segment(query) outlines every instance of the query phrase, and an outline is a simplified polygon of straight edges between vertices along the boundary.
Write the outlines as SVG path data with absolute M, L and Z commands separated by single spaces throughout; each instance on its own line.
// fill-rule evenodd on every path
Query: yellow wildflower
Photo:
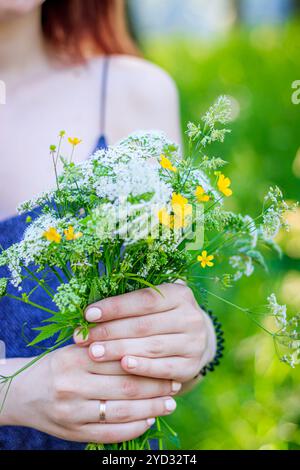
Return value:
M 206 194 L 204 188 L 201 186 L 197 186 L 196 191 L 196 195 L 198 202 L 208 202 L 210 200 L 210 196 Z
M 203 251 L 202 251 L 201 255 L 198 256 L 197 259 L 201 264 L 202 268 L 206 268 L 206 266 L 210 267 L 214 266 L 214 263 L 211 262 L 214 260 L 214 256 L 212 255 L 208 255 L 207 251 L 205 250 Z
M 173 225 L 174 229 L 180 229 L 185 227 L 188 225 L 188 221 L 186 217 L 182 214 L 175 214 L 173 217 Z
M 83 140 L 76 137 L 72 137 L 74 138 L 69 137 L 68 139 L 69 143 L 75 147 L 76 146 L 82 142 L 82 141 Z
M 226 197 L 230 197 L 233 193 L 234 192 L 230 189 L 231 181 L 228 177 L 226 177 L 222 174 L 220 174 L 217 184 L 219 191 L 223 193 Z
M 192 205 L 188 204 L 188 199 L 183 196 L 179 194 L 173 193 L 172 198 L 172 209 L 174 213 L 174 228 L 178 228 L 176 229 L 182 228 L 187 226 L 188 222 L 188 218 L 192 213 Z
M 166 169 L 173 172 L 177 172 L 177 168 L 174 167 L 171 162 L 166 156 L 162 154 L 161 157 L 160 166 L 161 164 L 162 168 Z
M 192 213 L 192 205 L 188 204 L 188 200 L 183 196 L 179 194 L 173 193 L 171 202 L 173 214 L 169 214 L 166 208 L 161 209 L 158 214 L 159 221 L 161 224 L 173 229 L 179 229 L 188 226 L 188 218 Z
M 178 207 L 184 208 L 188 203 L 188 199 L 183 196 L 179 194 L 173 193 L 172 196 L 172 206 L 173 208 L 177 206 Z
M 173 228 L 174 226 L 174 216 L 170 215 L 166 209 L 165 207 L 158 212 L 158 217 L 160 224 L 166 226 L 170 228 Z
M 61 242 L 61 235 L 59 234 L 55 228 L 51 227 L 48 230 L 43 233 L 43 237 L 47 239 L 50 242 L 54 242 L 58 244 Z
M 80 232 L 75 233 L 74 231 L 74 227 L 70 226 L 69 225 L 68 229 L 64 230 L 64 233 L 67 241 L 70 241 L 79 239 L 83 234 Z

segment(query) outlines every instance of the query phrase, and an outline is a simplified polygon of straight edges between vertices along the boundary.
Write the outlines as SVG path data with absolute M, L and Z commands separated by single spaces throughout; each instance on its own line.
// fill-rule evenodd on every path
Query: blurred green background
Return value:
M 220 150 L 221 156 L 230 162 L 226 172 L 233 180 L 234 198 L 229 202 L 235 210 L 255 216 L 259 213 L 263 197 L 270 184 L 280 185 L 289 201 L 300 199 L 300 106 L 292 103 L 292 83 L 300 77 L 300 18 L 297 18 L 298 2 L 272 0 L 261 2 L 250 0 L 244 2 L 221 0 L 181 2 L 181 10 L 174 17 L 174 1 L 169 13 L 164 11 L 164 23 L 158 24 L 154 0 L 139 10 L 133 1 L 134 21 L 142 50 L 146 57 L 163 67 L 174 77 L 180 92 L 183 129 L 189 120 L 198 120 L 200 116 L 218 95 L 224 94 L 232 96 L 236 117 L 232 125 L 232 132 Z M 242 313 L 212 299 L 210 304 L 223 323 L 226 337 L 226 353 L 221 365 L 212 373 L 191 393 L 179 400 L 180 406 L 170 421 L 178 431 L 183 449 L 300 449 L 300 367 L 293 369 L 279 362 L 274 350 L 272 339 L 262 332 Z M 279 300 L 287 304 L 291 313 L 300 312 L 300 210 L 290 217 L 293 226 L 289 234 L 282 236 L 280 241 L 285 257 L 280 261 L 273 256 L 269 257 L 269 275 L 258 270 L 252 278 L 242 280 L 233 288 L 221 293 L 213 286 L 214 291 L 236 304 L 246 307 L 264 305 L 270 292 L 276 292 Z M 201 15 L 209 3 L 210 13 L 214 5 L 217 19 L 221 12 L 216 8 L 222 4 L 222 16 L 215 27 L 206 28 L 205 34 L 199 34 L 194 16 L 190 25 L 184 14 L 185 7 L 192 6 L 205 26 L 205 19 Z M 155 28 L 151 28 L 151 12 Z M 264 2 L 266 10 L 260 8 Z

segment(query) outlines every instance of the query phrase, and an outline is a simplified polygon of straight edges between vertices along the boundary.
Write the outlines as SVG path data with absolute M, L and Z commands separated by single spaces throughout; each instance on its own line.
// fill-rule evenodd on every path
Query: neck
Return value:
M 20 16 L 16 18 L 0 21 L 0 54 L 1 74 L 16 77 L 21 75 L 24 76 L 38 68 L 38 66 L 46 61 L 46 54 L 45 47 L 41 30 L 41 10 L 38 8 L 28 13 Z

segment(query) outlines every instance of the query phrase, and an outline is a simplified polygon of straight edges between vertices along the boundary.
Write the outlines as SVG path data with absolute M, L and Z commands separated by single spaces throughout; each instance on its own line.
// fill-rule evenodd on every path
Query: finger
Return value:
M 90 359 L 101 362 L 106 361 L 114 361 L 119 360 L 123 357 L 129 355 L 153 358 L 157 357 L 182 356 L 188 355 L 194 353 L 194 343 L 188 341 L 187 335 L 183 334 L 173 334 L 169 335 L 160 335 L 143 338 L 134 338 L 92 343 L 88 348 Z
M 188 313 L 183 312 L 179 309 L 175 309 L 167 312 L 145 315 L 137 317 L 127 318 L 104 322 L 90 329 L 88 336 L 84 338 L 79 329 L 76 330 L 74 334 L 74 341 L 79 345 L 86 345 L 96 341 L 102 341 L 126 338 L 137 338 L 157 335 L 162 334 L 179 333 L 187 330 L 190 322 Z
M 124 423 L 137 421 L 155 417 L 168 415 L 176 409 L 176 401 L 171 397 L 162 397 L 144 400 L 129 400 L 113 401 L 109 400 L 105 402 L 105 423 Z M 82 424 L 93 423 L 99 423 L 100 407 L 100 401 L 90 400 L 81 407 L 78 416 Z
M 88 372 L 99 375 L 103 375 L 112 376 L 119 375 L 123 376 L 129 374 L 122 367 L 120 361 L 97 362 L 94 361 L 89 358 L 87 369 Z
M 75 367 L 79 370 L 100 375 L 123 375 L 127 374 L 121 366 L 119 361 L 96 362 L 89 357 L 88 348 L 80 348 L 75 345 L 65 346 L 65 353 L 68 352 L 68 362 L 73 369 Z M 66 356 L 65 359 L 66 362 Z
M 88 322 L 101 322 L 120 318 L 138 316 L 167 311 L 177 307 L 180 303 L 183 296 L 188 294 L 186 293 L 191 291 L 185 286 L 170 284 L 163 284 L 158 286 L 159 292 L 151 288 L 143 289 L 117 296 L 104 299 L 89 306 L 84 314 Z
M 201 367 L 200 361 L 195 361 L 195 359 L 190 359 L 179 357 L 174 357 L 150 359 L 149 358 L 141 357 L 125 356 L 121 361 L 121 365 L 125 371 L 126 371 L 130 374 L 146 377 L 175 380 L 183 383 L 190 379 L 191 376 L 196 376 L 199 371 L 200 371 Z
M 181 388 L 181 384 L 173 381 L 140 377 L 128 375 L 126 376 L 99 376 L 95 374 L 87 374 L 86 379 L 78 384 L 80 388 L 83 397 L 90 400 L 120 400 L 143 399 L 147 399 L 171 395 L 175 395 Z
M 138 421 L 130 423 L 110 424 L 88 424 L 80 427 L 77 439 L 81 442 L 87 442 L 109 444 L 117 443 L 134 439 L 144 434 L 155 422 L 154 418 L 147 420 Z

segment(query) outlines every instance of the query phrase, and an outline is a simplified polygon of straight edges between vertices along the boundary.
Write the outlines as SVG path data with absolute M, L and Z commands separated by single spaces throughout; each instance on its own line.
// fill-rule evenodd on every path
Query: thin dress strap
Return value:
M 100 136 L 97 143 L 96 150 L 99 149 L 107 148 L 107 142 L 105 134 L 106 115 L 107 107 L 107 97 L 108 79 L 110 59 L 108 55 L 103 58 L 102 71 L 101 85 L 100 104 Z

